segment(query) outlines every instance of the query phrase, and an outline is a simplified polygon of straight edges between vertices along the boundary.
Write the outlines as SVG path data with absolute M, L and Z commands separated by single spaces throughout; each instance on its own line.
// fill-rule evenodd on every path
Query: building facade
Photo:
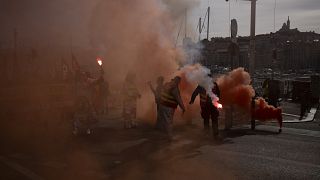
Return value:
M 288 16 L 287 22 L 283 24 L 282 28 L 274 33 L 256 35 L 255 39 L 256 45 L 255 70 L 270 68 L 277 71 L 294 71 L 298 69 L 310 70 L 320 72 L 320 34 L 313 32 L 300 32 L 297 28 L 293 29 L 290 28 L 290 20 Z M 250 37 L 237 37 L 237 45 L 236 50 L 230 48 L 231 38 L 213 38 L 209 41 L 205 39 L 201 41 L 202 47 L 201 49 L 202 53 L 200 60 L 201 63 L 209 68 L 216 66 L 221 66 L 233 68 L 236 67 L 243 67 L 248 70 L 249 64 L 249 49 Z

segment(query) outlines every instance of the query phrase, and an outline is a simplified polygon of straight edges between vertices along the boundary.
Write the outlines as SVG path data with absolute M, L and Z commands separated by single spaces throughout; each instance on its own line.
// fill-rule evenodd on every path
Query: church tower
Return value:
M 287 26 L 288 30 L 290 30 L 290 20 L 288 15 Z

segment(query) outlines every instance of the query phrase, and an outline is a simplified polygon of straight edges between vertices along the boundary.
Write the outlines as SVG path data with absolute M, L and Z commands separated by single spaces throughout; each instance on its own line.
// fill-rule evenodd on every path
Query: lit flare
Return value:
M 223 108 L 222 104 L 219 103 L 219 102 L 215 102 L 213 103 L 216 108 L 221 109 Z
M 99 66 L 102 66 L 102 59 L 98 57 L 97 60 L 98 65 L 99 63 Z

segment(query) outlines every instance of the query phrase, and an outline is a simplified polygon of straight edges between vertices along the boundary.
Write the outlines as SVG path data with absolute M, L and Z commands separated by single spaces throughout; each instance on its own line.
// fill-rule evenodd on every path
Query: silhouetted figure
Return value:
M 98 113 L 101 114 L 107 114 L 108 112 L 108 102 L 109 90 L 109 86 L 108 82 L 106 82 L 102 76 L 101 76 L 96 86 L 96 108 Z
M 161 97 L 161 93 L 163 89 L 163 86 L 164 80 L 163 76 L 159 76 L 157 79 L 157 86 L 155 90 L 150 81 L 149 83 L 150 89 L 151 89 L 155 97 L 155 102 L 157 106 L 157 116 L 156 127 L 157 129 L 160 128 L 160 123 L 161 125 L 159 115 L 159 105 Z
M 280 95 L 280 91 L 279 87 L 277 83 L 278 82 L 274 80 L 270 80 L 268 86 L 268 104 L 273 106 L 276 107 L 278 106 L 278 102 Z
M 302 120 L 304 115 L 305 115 L 305 114 L 309 107 L 309 101 L 311 100 L 310 97 L 310 91 L 306 90 L 305 89 L 302 93 L 301 91 L 300 98 L 300 116 L 299 120 Z
M 214 106 L 212 100 L 209 96 L 206 91 L 202 86 L 198 85 L 197 87 L 192 94 L 189 104 L 193 104 L 195 99 L 197 95 L 200 95 L 200 99 L 201 115 L 202 119 L 203 117 L 204 129 L 207 134 L 209 131 L 209 121 L 211 117 L 212 124 L 213 136 L 214 138 L 218 138 L 218 133 L 219 135 L 218 128 L 218 120 L 219 112 L 216 106 Z M 220 97 L 220 91 L 218 86 L 216 82 L 214 82 L 214 87 L 212 90 L 214 94 L 218 97 Z
M 263 96 L 262 97 L 267 100 L 267 99 L 269 95 L 269 86 L 270 78 L 267 78 L 263 83 L 262 87 L 263 89 Z
M 180 95 L 179 84 L 181 80 L 181 77 L 177 76 L 174 78 L 169 82 L 164 84 L 163 90 L 161 93 L 159 111 L 159 116 L 160 130 L 164 130 L 168 135 L 170 139 L 172 136 L 172 131 L 173 119 L 175 111 L 178 105 L 179 105 L 183 112 L 184 113 L 185 112 L 185 108 L 182 100 Z
M 92 128 L 93 126 L 97 121 L 94 110 L 86 97 L 82 96 L 83 97 L 78 97 L 75 103 L 75 112 L 73 118 L 73 134 L 76 135 L 77 135 L 84 132 L 87 134 L 91 134 L 92 132 Z

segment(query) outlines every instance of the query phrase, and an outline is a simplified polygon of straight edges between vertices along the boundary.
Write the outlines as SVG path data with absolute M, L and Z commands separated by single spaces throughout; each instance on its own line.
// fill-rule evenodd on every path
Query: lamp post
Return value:
M 256 1 L 258 0 L 243 0 L 246 1 L 251 1 L 251 14 L 250 33 L 250 43 L 249 62 L 249 72 L 251 75 L 252 76 L 254 75 L 254 71 L 255 55 L 255 28 L 256 10 Z M 233 107 L 232 105 L 228 108 L 226 108 L 226 114 L 225 129 L 227 130 L 231 128 L 232 127 L 233 115 Z M 231 38 L 233 35 L 235 40 L 236 34 L 237 33 L 233 33 L 234 35 L 231 34 Z M 232 59 L 232 68 L 234 66 L 233 61 Z M 233 23 L 236 24 L 236 21 Z M 231 29 L 230 27 L 230 31 L 231 33 Z M 227 2 L 229 1 L 227 0 L 226 0 Z M 234 25 L 233 25 L 234 27 L 236 26 Z M 230 57 L 232 58 L 232 56 Z
M 242 0 L 245 1 L 251 1 L 251 15 L 250 32 L 250 42 L 249 59 L 249 72 L 252 76 L 254 74 L 255 66 L 255 32 L 256 14 L 256 1 L 258 0 Z M 230 0 L 226 0 L 227 3 Z
M 250 32 L 250 51 L 249 68 L 249 72 L 252 76 L 254 74 L 255 66 L 255 32 L 256 14 L 256 0 L 251 0 L 251 15 Z

